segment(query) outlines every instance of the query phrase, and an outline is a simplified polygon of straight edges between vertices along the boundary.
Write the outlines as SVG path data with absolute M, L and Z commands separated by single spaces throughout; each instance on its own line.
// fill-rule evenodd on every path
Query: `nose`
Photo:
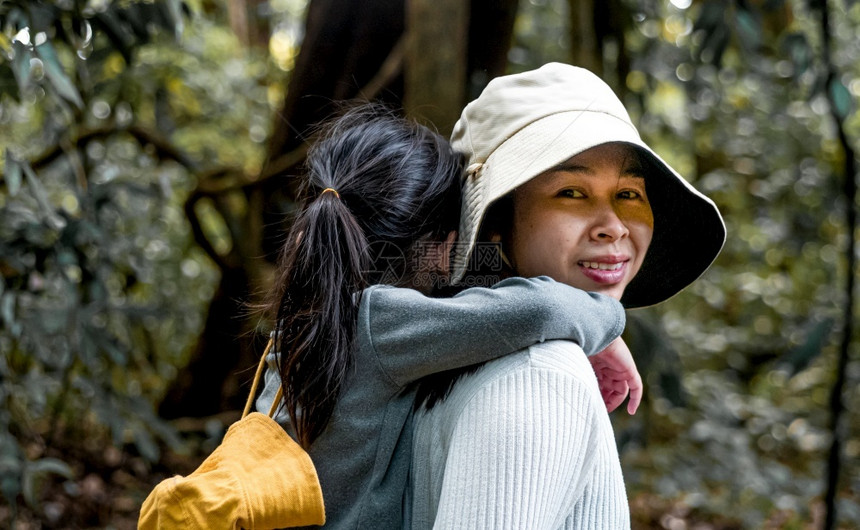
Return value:
M 606 205 L 595 212 L 595 218 L 589 232 L 591 239 L 595 241 L 612 242 L 625 238 L 629 235 L 629 231 L 626 225 L 612 206 Z

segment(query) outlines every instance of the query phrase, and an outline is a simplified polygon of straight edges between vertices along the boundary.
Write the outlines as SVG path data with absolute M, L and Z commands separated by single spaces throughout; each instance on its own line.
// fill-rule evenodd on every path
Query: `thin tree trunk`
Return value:
M 235 380 L 229 377 L 235 369 L 243 348 L 244 320 L 241 315 L 246 312 L 242 302 L 249 296 L 248 279 L 242 268 L 222 269 L 219 286 L 211 302 L 204 329 L 187 366 L 181 370 L 159 405 L 158 415 L 167 419 L 183 417 L 196 417 L 209 416 L 225 410 L 237 410 L 240 398 L 229 399 L 238 392 L 225 392 L 224 386 L 229 383 L 231 390 L 236 388 Z
M 469 4 L 460 0 L 410 0 L 407 4 L 407 28 L 404 102 L 407 114 L 434 125 L 441 134 L 448 137 L 465 103 L 466 93 L 468 23 L 469 15 Z
M 267 48 L 269 39 L 269 26 L 266 19 L 259 10 L 266 6 L 266 0 L 228 0 L 228 7 L 229 19 L 231 28 L 245 47 L 253 47 Z
M 469 18 L 468 41 L 468 60 L 466 86 L 466 96 L 468 101 L 475 99 L 490 80 L 505 73 L 508 62 L 508 53 L 511 44 L 519 0 L 472 0 Z
M 568 0 L 569 9 L 571 44 L 571 55 L 573 64 L 589 70 L 602 78 L 603 76 L 602 44 L 598 34 L 595 13 L 595 0 Z
M 626 92 L 626 77 L 630 70 L 630 60 L 625 43 L 625 32 L 631 21 L 629 10 L 621 0 L 568 0 L 571 44 L 571 59 L 574 65 L 588 69 L 600 77 L 615 90 L 618 96 L 623 99 Z
M 842 330 L 835 378 L 830 399 L 832 443 L 828 456 L 826 491 L 825 495 L 826 517 L 824 529 L 829 530 L 836 527 L 838 516 L 836 504 L 839 490 L 842 444 L 845 435 L 843 394 L 844 390 L 851 343 L 854 335 L 854 299 L 856 260 L 857 200 L 856 154 L 846 133 L 843 117 L 839 115 L 838 108 L 833 98 L 833 93 L 829 88 L 832 82 L 838 82 L 839 77 L 830 55 L 831 35 L 827 0 L 822 0 L 819 5 L 821 13 L 822 52 L 827 71 L 826 90 L 830 105 L 831 114 L 836 126 L 838 139 L 844 155 L 843 195 L 846 202 L 846 227 L 848 239 L 845 251 L 846 265 L 846 295 Z

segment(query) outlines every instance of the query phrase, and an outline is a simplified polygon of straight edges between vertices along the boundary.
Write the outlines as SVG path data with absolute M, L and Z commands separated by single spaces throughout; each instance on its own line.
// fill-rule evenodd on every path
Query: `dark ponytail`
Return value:
M 356 107 L 330 123 L 308 153 L 304 203 L 287 237 L 279 267 L 279 276 L 270 306 L 276 315 L 275 342 L 286 407 L 299 442 L 306 449 L 321 435 L 331 417 L 340 392 L 352 366 L 352 351 L 361 292 L 369 285 L 383 281 L 408 286 L 414 277 L 413 263 L 418 244 L 425 240 L 440 241 L 458 225 L 461 161 L 443 138 L 422 126 L 406 120 L 375 104 Z

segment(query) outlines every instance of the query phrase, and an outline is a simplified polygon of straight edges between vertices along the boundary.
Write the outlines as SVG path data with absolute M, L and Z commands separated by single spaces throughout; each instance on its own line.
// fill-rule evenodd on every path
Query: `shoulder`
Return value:
M 556 378 L 569 379 L 574 383 L 588 386 L 593 382 L 596 388 L 596 379 L 587 357 L 580 346 L 569 340 L 549 340 L 531 346 L 511 355 L 488 362 L 470 377 L 464 379 L 457 384 L 465 390 L 478 389 L 500 379 L 519 378 L 529 374 L 551 374 Z
M 467 455 L 510 463 L 525 459 L 522 464 L 529 468 L 552 464 L 570 471 L 556 481 L 560 483 L 579 476 L 583 470 L 578 465 L 591 460 L 590 456 L 603 438 L 612 439 L 612 431 L 592 370 L 581 348 L 566 341 L 547 341 L 504 358 L 488 363 L 476 372 L 458 381 L 447 399 L 416 418 L 416 439 L 431 438 L 441 451 L 449 455 Z
M 495 414 L 501 409 L 532 409 L 536 406 L 554 409 L 574 407 L 582 411 L 594 410 L 599 411 L 602 403 L 596 379 L 590 364 L 582 349 L 574 342 L 563 340 L 553 340 L 537 344 L 507 356 L 488 362 L 475 372 L 458 380 L 447 399 L 427 413 L 452 422 L 467 411 L 473 414 L 477 411 L 487 414 Z

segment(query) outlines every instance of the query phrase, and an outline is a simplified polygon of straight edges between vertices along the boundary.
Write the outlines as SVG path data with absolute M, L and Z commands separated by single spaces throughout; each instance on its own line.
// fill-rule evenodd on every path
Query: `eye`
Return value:
M 623 190 L 617 193 L 617 198 L 625 200 L 634 200 L 643 198 L 643 194 L 636 190 Z
M 558 197 L 567 198 L 583 198 L 587 196 L 581 191 L 577 189 L 565 189 L 560 191 L 557 195 Z

